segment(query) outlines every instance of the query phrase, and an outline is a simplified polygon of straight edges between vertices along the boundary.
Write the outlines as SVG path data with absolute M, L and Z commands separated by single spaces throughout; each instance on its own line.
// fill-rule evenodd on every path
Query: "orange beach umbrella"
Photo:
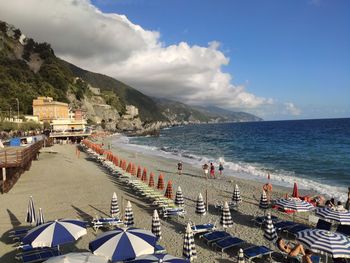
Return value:
M 149 183 L 149 187 L 154 187 L 154 174 L 152 171 L 150 174 Z
M 141 180 L 141 168 L 142 167 L 138 166 L 137 173 L 137 178 L 140 178 Z
M 141 181 L 146 182 L 147 182 L 147 171 L 145 167 L 143 170 L 143 171 L 141 179 Z
M 163 174 L 160 174 L 158 178 L 157 189 L 162 190 L 164 189 L 164 181 Z
M 173 194 L 172 183 L 173 182 L 169 181 L 168 182 L 165 194 L 164 196 L 170 199 L 174 198 L 173 197 Z

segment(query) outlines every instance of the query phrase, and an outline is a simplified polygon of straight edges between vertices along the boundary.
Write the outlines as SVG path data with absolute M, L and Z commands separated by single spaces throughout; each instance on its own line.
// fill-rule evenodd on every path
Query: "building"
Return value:
M 138 113 L 138 108 L 132 105 L 126 105 L 126 111 L 124 115 L 123 114 L 123 119 L 127 120 L 131 120 L 137 117 L 138 117 L 139 111 Z
M 52 120 L 65 119 L 69 119 L 69 111 L 68 104 L 66 103 L 54 101 L 52 97 L 37 97 L 39 98 L 33 100 L 33 115 L 38 117 L 40 121 L 46 121 L 51 122 Z

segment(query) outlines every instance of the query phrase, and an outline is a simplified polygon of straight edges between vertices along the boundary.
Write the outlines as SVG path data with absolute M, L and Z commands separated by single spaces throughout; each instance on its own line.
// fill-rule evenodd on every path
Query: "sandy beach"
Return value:
M 97 216 L 108 216 L 112 194 L 116 192 L 121 206 L 129 199 L 133 206 L 136 227 L 150 229 L 153 208 L 139 196 L 135 196 L 131 190 L 91 159 L 83 151 L 78 159 L 75 145 L 54 145 L 49 151 L 41 153 L 39 160 L 34 162 L 30 170 L 23 174 L 12 190 L 7 194 L 0 195 L 1 204 L 0 217 L 0 262 L 7 263 L 16 262 L 14 258 L 16 252 L 15 244 L 8 236 L 9 231 L 22 226 L 29 226 L 24 222 L 29 196 L 33 196 L 36 209 L 42 207 L 46 221 L 61 218 L 75 218 L 90 220 Z M 183 235 L 186 223 L 190 220 L 196 223 L 216 222 L 220 229 L 220 213 L 213 205 L 218 201 L 230 201 L 235 184 L 239 185 L 243 201 L 239 208 L 239 212 L 232 212 L 234 226 L 227 231 L 253 244 L 270 246 L 268 242 L 264 240 L 262 230 L 253 226 L 251 221 L 256 215 L 263 215 L 258 206 L 262 188 L 262 183 L 237 178 L 227 175 L 214 179 L 205 180 L 199 167 L 192 167 L 185 163 L 182 176 L 177 174 L 176 160 L 150 156 L 123 149 L 112 149 L 114 153 L 126 160 L 147 168 L 147 173 L 154 172 L 156 181 L 160 173 L 164 174 L 166 183 L 171 179 L 175 193 L 177 186 L 181 186 L 185 199 L 185 208 L 187 212 L 185 218 L 161 220 L 162 232 L 163 237 L 160 243 L 166 248 L 167 252 L 176 256 L 182 256 Z M 232 256 L 237 254 L 228 249 L 228 253 L 215 252 L 212 248 L 203 243 L 199 238 L 195 239 L 198 256 L 197 262 L 235 262 Z M 88 251 L 88 243 L 101 233 L 101 230 L 95 232 L 92 228 L 88 228 L 88 234 L 79 239 L 76 243 L 62 246 L 62 252 L 77 251 Z M 209 212 L 202 218 L 195 214 L 195 201 L 199 193 L 205 194 L 208 190 Z M 291 194 L 292 190 L 280 187 L 273 187 L 273 197 L 282 197 L 287 192 Z M 297 220 L 305 222 L 308 214 L 297 214 Z M 291 219 L 291 217 L 272 210 L 272 214 Z

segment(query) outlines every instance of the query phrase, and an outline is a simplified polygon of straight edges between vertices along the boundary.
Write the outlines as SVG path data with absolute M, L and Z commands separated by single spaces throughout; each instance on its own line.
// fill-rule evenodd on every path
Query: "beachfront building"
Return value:
M 33 100 L 33 115 L 38 117 L 40 121 L 44 121 L 51 122 L 52 120 L 65 119 L 69 119 L 69 111 L 68 104 L 62 102 L 54 101 L 52 97 L 37 97 L 39 98 Z

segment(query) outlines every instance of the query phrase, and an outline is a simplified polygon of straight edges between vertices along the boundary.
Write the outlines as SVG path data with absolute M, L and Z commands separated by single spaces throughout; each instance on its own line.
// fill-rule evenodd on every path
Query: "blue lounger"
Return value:
M 201 236 L 205 241 L 207 243 L 211 243 L 227 237 L 231 235 L 230 234 L 224 231 L 215 231 L 213 232 L 207 233 Z
M 258 217 L 257 217 L 253 219 L 254 225 L 256 225 L 260 227 L 264 224 L 267 219 L 267 216 L 260 216 Z M 274 225 L 276 223 L 281 220 L 277 217 L 272 215 L 271 218 Z
M 24 263 L 32 263 L 41 262 L 52 257 L 61 255 L 60 254 L 60 252 L 56 250 L 47 250 L 32 254 L 25 255 L 27 254 L 22 255 L 21 259 L 23 262 Z
M 242 244 L 246 242 L 245 241 L 239 238 L 230 236 L 230 237 L 225 238 L 214 242 L 214 245 L 223 252 L 226 249 L 228 249 Z
M 336 232 L 343 234 L 347 236 L 350 236 L 350 225 L 340 225 L 342 224 L 338 225 L 337 230 L 336 228 Z
M 247 248 L 243 250 L 243 253 L 245 257 L 246 258 L 250 261 L 255 258 L 262 257 L 266 255 L 270 255 L 274 252 L 268 248 L 264 246 L 252 246 L 254 247 Z
M 20 235 L 25 234 L 32 228 L 23 228 L 21 229 L 13 230 L 9 232 L 10 236 L 10 237 Z
M 208 223 L 209 224 L 204 224 L 192 226 L 191 228 L 193 232 L 194 235 L 199 233 L 203 233 L 211 231 L 213 231 L 215 228 L 214 224 Z
M 160 244 L 156 244 L 155 249 L 154 255 L 155 254 L 164 254 L 166 253 L 166 249 L 162 246 Z
M 319 229 L 330 231 L 332 226 L 332 223 L 326 221 L 322 219 L 319 219 L 317 223 L 316 228 Z
M 306 225 L 302 224 L 298 224 L 292 227 L 287 229 L 286 232 L 287 230 L 287 235 L 292 235 L 294 238 L 298 232 L 308 229 L 310 229 L 310 227 Z
M 280 221 L 282 222 L 277 222 L 274 226 L 277 232 L 278 231 L 286 231 L 288 229 L 297 225 L 297 223 L 290 221 Z

